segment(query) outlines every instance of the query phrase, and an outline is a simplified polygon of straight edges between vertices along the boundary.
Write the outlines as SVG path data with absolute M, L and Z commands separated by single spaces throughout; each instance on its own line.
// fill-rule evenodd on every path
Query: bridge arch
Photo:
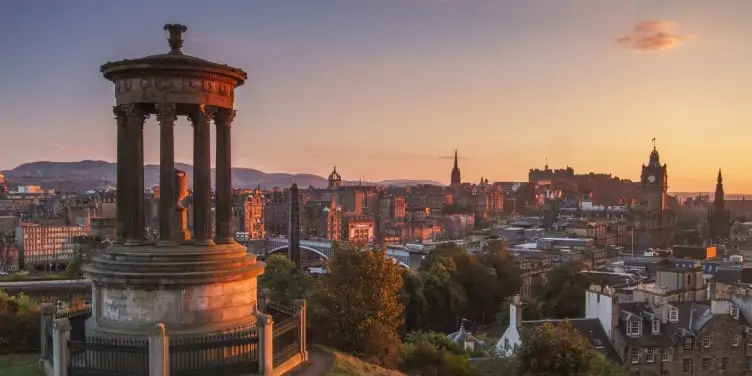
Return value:
M 329 257 L 324 253 L 313 248 L 307 246 L 301 245 L 300 248 L 316 254 L 320 256 L 325 259 L 329 259 Z M 398 264 L 396 265 L 409 270 L 409 266 L 395 257 L 388 255 L 386 256 L 390 258 Z M 269 255 L 286 250 L 288 249 L 288 245 L 283 245 L 285 246 L 280 246 L 269 251 Z
M 327 255 L 322 252 L 317 250 L 310 247 L 301 245 L 300 248 L 316 254 L 320 256 L 325 259 L 329 258 Z M 273 249 L 269 252 L 270 255 L 277 252 L 283 251 L 288 249 L 288 245 L 284 245 Z

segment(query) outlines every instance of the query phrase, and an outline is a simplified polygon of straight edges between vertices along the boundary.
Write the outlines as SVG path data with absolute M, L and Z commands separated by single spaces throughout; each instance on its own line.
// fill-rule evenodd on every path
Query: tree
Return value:
M 544 318 L 543 311 L 543 304 L 535 298 L 531 297 L 521 297 L 522 311 L 522 320 L 540 320 Z M 496 322 L 503 326 L 508 326 L 510 317 L 509 316 L 510 311 L 509 306 L 510 305 L 509 301 L 505 301 L 502 306 L 501 310 L 496 314 Z
M 424 293 L 424 283 L 420 276 L 410 269 L 405 269 L 402 274 L 403 278 L 403 284 L 400 296 L 400 300 L 405 308 L 405 313 L 404 332 L 419 330 L 425 328 L 426 320 L 430 307 Z
M 472 376 L 476 374 L 469 366 L 467 354 L 455 354 L 449 351 L 439 348 L 428 342 L 423 341 L 416 343 L 410 343 L 403 345 L 402 352 L 402 358 L 400 364 L 400 369 L 404 372 L 410 375 L 429 376 Z
M 318 308 L 315 312 L 317 325 L 326 336 L 326 341 L 335 348 L 361 356 L 385 365 L 396 366 L 399 346 L 398 330 L 404 321 L 404 307 L 399 297 L 403 282 L 401 271 L 396 263 L 381 250 L 365 250 L 351 245 L 334 243 L 332 248 L 333 254 L 327 266 L 327 272 L 323 277 L 319 288 L 314 295 Z
M 430 308 L 429 313 L 425 319 L 425 328 L 442 332 L 456 329 L 456 320 L 463 315 L 467 301 L 467 296 L 463 286 L 455 282 L 453 279 L 456 267 L 453 260 L 449 259 L 440 259 L 436 262 L 430 263 L 422 270 L 420 274 L 424 285 L 423 292 L 425 298 Z
M 537 295 L 545 303 L 544 308 L 544 313 L 546 317 L 557 318 L 579 318 L 585 315 L 584 308 L 585 294 L 592 282 L 589 277 L 581 272 L 585 267 L 583 263 L 579 261 L 564 264 L 553 269 L 549 274 L 547 283 L 542 288 Z
M 292 304 L 295 299 L 307 298 L 312 293 L 313 287 L 313 280 L 309 273 L 296 267 L 295 263 L 282 254 L 273 254 L 267 258 L 265 270 L 264 274 L 259 277 L 258 281 L 260 289 L 269 289 L 271 296 L 278 303 L 288 306 Z
M 608 362 L 600 353 L 593 349 L 587 340 L 583 337 L 566 322 L 556 325 L 549 322 L 523 331 L 521 338 L 522 342 L 516 353 L 518 375 L 563 376 L 608 376 L 623 375 L 624 371 L 619 367 Z

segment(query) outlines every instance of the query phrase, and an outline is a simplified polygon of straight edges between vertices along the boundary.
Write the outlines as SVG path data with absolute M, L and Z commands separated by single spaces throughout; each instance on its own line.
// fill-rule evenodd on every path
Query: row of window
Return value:
M 693 373 L 694 363 L 693 359 L 689 358 L 684 358 L 682 364 L 682 371 L 685 373 Z M 712 366 L 713 362 L 711 358 L 702 358 L 700 367 L 702 371 L 709 371 L 713 368 Z M 718 370 L 725 371 L 729 369 L 729 357 L 722 357 L 720 360 L 720 365 L 718 366 Z M 752 356 L 746 356 L 744 366 L 745 364 L 745 370 L 752 370 Z

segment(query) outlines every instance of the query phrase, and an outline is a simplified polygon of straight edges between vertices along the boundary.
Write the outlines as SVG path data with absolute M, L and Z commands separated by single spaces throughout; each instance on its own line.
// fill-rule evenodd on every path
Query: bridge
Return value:
M 332 241 L 324 241 L 300 240 L 300 249 L 308 252 L 307 258 L 312 260 L 313 265 L 316 259 L 323 260 L 330 259 L 332 252 Z M 287 239 L 281 238 L 272 238 L 267 240 L 266 245 L 267 254 L 271 254 L 279 252 L 287 253 L 289 243 Z M 409 260 L 409 252 L 399 249 L 387 248 L 386 252 L 387 256 L 395 260 L 400 267 L 409 268 L 408 264 Z

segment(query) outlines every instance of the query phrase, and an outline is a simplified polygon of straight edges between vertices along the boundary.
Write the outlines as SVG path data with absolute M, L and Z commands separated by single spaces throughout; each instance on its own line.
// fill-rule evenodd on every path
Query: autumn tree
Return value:
M 321 283 L 314 296 L 318 308 L 315 312 L 317 325 L 326 336 L 326 340 L 331 346 L 389 366 L 396 365 L 399 346 L 398 330 L 404 321 L 404 308 L 399 296 L 403 283 L 401 271 L 396 263 L 380 249 L 367 250 L 351 245 L 334 243 L 332 256 L 326 268 L 326 273 L 322 278 Z
M 592 282 L 590 278 L 585 274 L 580 272 L 586 267 L 581 261 L 574 261 L 555 267 L 549 274 L 547 283 L 538 292 L 538 298 L 544 302 L 544 316 L 554 318 L 579 318 L 585 315 L 585 308 L 584 304 L 586 292 Z
M 409 269 L 405 269 L 402 274 L 403 278 L 403 285 L 400 295 L 400 299 L 405 309 L 405 321 L 403 327 L 403 332 L 409 332 L 424 329 L 426 324 L 426 316 L 428 315 L 430 307 L 424 293 L 425 285 L 420 275 Z
M 264 274 L 258 278 L 259 287 L 262 289 L 268 289 L 273 299 L 278 303 L 289 306 L 294 300 L 309 297 L 313 289 L 313 279 L 307 271 L 298 269 L 293 261 L 281 254 L 273 254 L 267 258 Z
M 593 349 L 589 342 L 566 321 L 557 325 L 548 322 L 521 332 L 521 344 L 516 353 L 517 375 L 562 376 L 610 376 L 625 375 L 624 370 L 619 366 L 609 363 L 600 353 Z

